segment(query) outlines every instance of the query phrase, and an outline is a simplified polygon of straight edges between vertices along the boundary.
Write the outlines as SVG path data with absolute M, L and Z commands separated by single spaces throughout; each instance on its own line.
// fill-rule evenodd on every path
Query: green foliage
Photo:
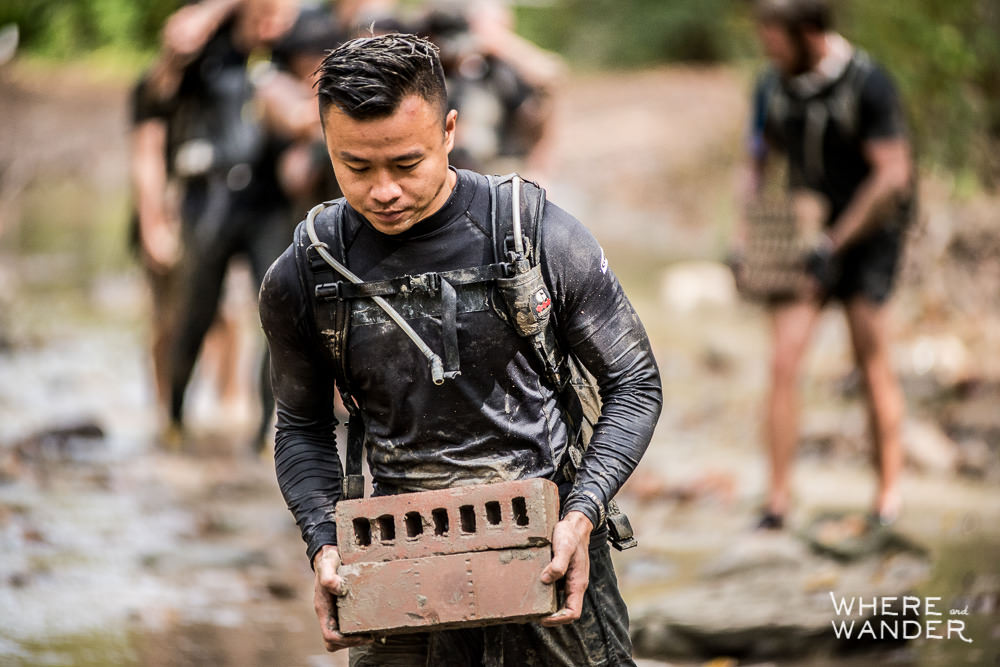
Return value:
M 994 183 L 1000 183 L 1000 2 L 996 0 L 836 0 L 844 33 L 868 50 L 894 74 L 906 99 L 922 156 L 956 170 L 972 169 Z M 636 67 L 671 61 L 719 62 L 756 53 L 747 0 L 550 0 L 519 5 L 517 12 L 520 32 L 534 42 L 563 54 L 573 65 L 591 67 Z M 126 60 L 155 51 L 163 22 L 185 0 L 1 0 L 0 24 L 18 23 L 24 51 L 68 61 L 95 50 L 113 53 Z
M 974 171 L 988 184 L 1000 185 L 1000 2 L 994 0 L 833 0 L 843 33 L 870 52 L 896 77 L 911 118 L 921 158 L 959 172 Z M 543 5 L 522 6 L 518 11 L 519 27 L 525 36 L 564 55 L 571 63 L 594 67 L 642 66 L 669 61 L 715 62 L 750 55 L 759 59 L 747 0 L 554 0 Z
M 862 45 L 890 70 L 899 84 L 913 124 L 919 152 L 926 158 L 955 170 L 974 169 L 988 182 L 994 182 L 1000 173 L 996 155 L 1000 144 L 1000 5 L 993 0 L 952 0 L 945 2 L 930 0 L 881 0 L 877 2 L 854 0 L 844 8 L 844 30 L 853 40 Z
M 728 19 L 732 9 L 732 0 L 569 0 L 557 0 L 546 6 L 523 6 L 518 11 L 519 28 L 522 34 L 543 46 L 564 54 L 571 62 L 594 66 L 628 67 L 667 61 L 713 62 L 723 60 L 733 55 L 733 44 L 745 41 L 731 29 Z
M 127 56 L 134 53 L 155 51 L 160 29 L 167 16 L 182 4 L 182 0 L 150 0 L 142 3 L 132 0 L 5 0 L 0 6 L 0 24 L 15 23 L 19 26 L 22 48 L 31 53 L 62 59 L 74 59 L 85 53 L 100 49 L 110 49 Z

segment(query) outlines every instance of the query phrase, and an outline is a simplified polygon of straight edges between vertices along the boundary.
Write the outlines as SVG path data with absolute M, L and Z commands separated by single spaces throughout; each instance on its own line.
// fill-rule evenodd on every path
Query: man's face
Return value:
M 457 112 L 452 109 L 442 124 L 440 107 L 428 102 L 418 95 L 411 95 L 404 98 L 394 113 L 387 117 L 368 120 L 354 120 L 332 104 L 327 108 L 322 118 L 327 147 L 339 185 L 348 203 L 383 234 L 400 234 L 435 212 L 446 202 L 454 184 L 454 173 L 448 169 L 448 155 L 453 147 Z
M 802 73 L 804 63 L 807 59 L 802 51 L 802 47 L 794 42 L 786 28 L 778 23 L 760 22 L 757 26 L 758 37 L 764 52 L 766 56 L 779 71 L 786 75 L 796 75 Z

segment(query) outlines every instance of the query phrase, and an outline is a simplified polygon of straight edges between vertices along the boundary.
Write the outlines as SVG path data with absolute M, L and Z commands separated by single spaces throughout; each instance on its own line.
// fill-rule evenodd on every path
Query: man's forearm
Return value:
M 606 326 L 598 329 L 588 341 L 575 349 L 582 360 L 601 380 L 602 411 L 564 509 L 581 511 L 597 526 L 607 505 L 637 466 L 651 439 L 662 405 L 662 392 L 659 375 L 648 338 L 631 305 L 623 297 L 610 322 L 625 323 L 625 326 Z
M 302 537 L 307 546 L 307 556 L 311 563 L 323 545 L 336 545 L 336 528 L 334 520 L 334 509 L 341 496 L 343 469 L 332 438 L 333 425 L 326 429 L 300 429 L 283 428 L 280 424 L 275 440 L 275 468 L 280 490 L 301 531 Z
M 167 176 L 165 152 L 166 130 L 164 123 L 158 120 L 149 120 L 141 123 L 133 132 L 132 160 L 131 172 L 134 198 L 139 219 L 140 238 L 144 244 L 151 238 L 155 238 L 158 230 L 152 229 L 153 226 L 166 224 L 166 192 Z
M 863 236 L 880 218 L 879 213 L 894 200 L 899 191 L 892 180 L 875 175 L 863 182 L 856 192 L 850 203 L 828 233 L 834 252 L 841 250 Z
M 866 180 L 862 182 L 844 211 L 834 223 L 828 234 L 835 252 L 844 248 L 860 238 L 879 222 L 888 207 L 892 206 L 909 186 L 912 178 L 908 144 L 897 140 L 871 145 L 866 148 L 866 154 L 873 163 L 872 171 Z

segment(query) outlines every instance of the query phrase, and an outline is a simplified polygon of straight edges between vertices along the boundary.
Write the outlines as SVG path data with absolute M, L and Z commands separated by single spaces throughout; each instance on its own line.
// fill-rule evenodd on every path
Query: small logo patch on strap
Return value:
M 551 307 L 551 300 L 550 298 L 544 289 L 539 289 L 534 296 L 536 303 L 535 309 L 538 314 L 542 314 Z
M 603 248 L 601 248 L 601 252 L 600 269 L 602 274 L 606 274 L 609 264 L 604 252 Z

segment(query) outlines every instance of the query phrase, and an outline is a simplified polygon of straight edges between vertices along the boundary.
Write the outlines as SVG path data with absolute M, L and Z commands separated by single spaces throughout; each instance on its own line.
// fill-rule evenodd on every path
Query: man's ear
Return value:
M 457 123 L 458 112 L 454 108 L 447 113 L 444 126 L 445 138 L 445 147 L 447 152 L 450 153 L 454 146 L 455 140 L 455 134 Z

